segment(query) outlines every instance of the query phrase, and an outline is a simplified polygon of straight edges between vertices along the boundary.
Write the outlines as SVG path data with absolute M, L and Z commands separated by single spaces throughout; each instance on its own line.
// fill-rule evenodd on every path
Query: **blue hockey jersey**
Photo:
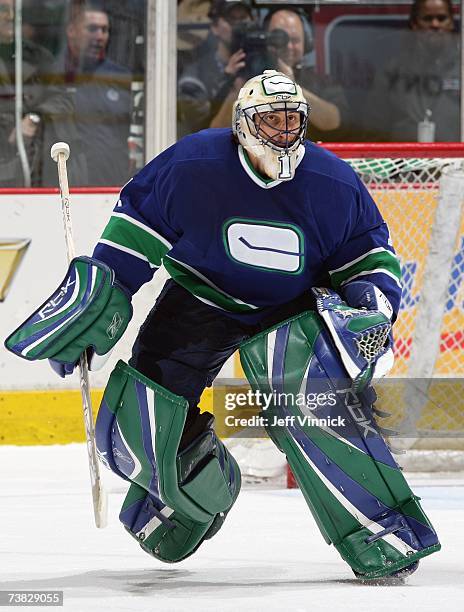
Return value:
M 94 252 L 94 256 L 113 268 L 119 281 L 134 294 L 148 280 L 162 263 L 173 279 L 201 300 L 248 322 L 258 321 L 272 309 L 296 298 L 314 286 L 331 286 L 336 290 L 354 278 L 372 281 L 384 292 L 397 313 L 401 295 L 400 266 L 389 238 L 388 229 L 368 191 L 348 164 L 315 144 L 307 141 L 298 151 L 298 165 L 293 181 L 266 180 L 256 173 L 242 147 L 233 141 L 231 129 L 209 129 L 183 138 L 154 159 L 125 185 L 112 215 Z

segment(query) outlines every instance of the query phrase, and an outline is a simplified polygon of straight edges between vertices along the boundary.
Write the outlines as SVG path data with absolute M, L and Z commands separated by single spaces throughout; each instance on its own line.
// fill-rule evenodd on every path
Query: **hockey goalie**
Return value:
M 98 415 L 96 435 L 99 454 L 109 468 L 130 484 L 119 519 L 144 551 L 165 562 L 181 562 L 220 530 L 240 491 L 240 468 L 214 431 L 212 414 L 198 410 L 200 396 L 235 350 L 240 349 L 243 366 L 252 387 L 267 392 L 282 390 L 292 394 L 302 390 L 332 393 L 337 400 L 314 411 L 316 417 L 336 417 L 345 424 L 341 430 L 294 424 L 267 428 L 272 441 L 285 453 L 320 532 L 359 577 L 366 580 L 408 575 L 417 568 L 420 559 L 440 549 L 436 533 L 400 471 L 376 423 L 372 378 L 386 373 L 393 362 L 392 331 L 401 298 L 400 268 L 386 225 L 368 191 L 348 164 L 304 138 L 310 110 L 298 84 L 279 72 L 266 71 L 245 83 L 234 105 L 232 129 L 211 129 L 187 136 L 148 163 L 124 188 L 92 257 L 75 257 L 58 291 L 5 340 L 8 349 L 27 360 L 48 359 L 60 376 L 71 374 L 84 350 L 92 363 L 100 362 L 121 337 L 132 315 L 131 297 L 163 265 L 170 276 L 138 334 L 129 364 L 119 362 L 110 377 Z M 307 406 L 285 406 L 275 402 L 269 410 L 283 417 L 307 413 Z

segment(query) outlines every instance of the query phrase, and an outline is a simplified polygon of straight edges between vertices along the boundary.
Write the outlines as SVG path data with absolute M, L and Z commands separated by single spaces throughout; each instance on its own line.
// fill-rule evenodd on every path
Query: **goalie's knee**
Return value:
M 194 552 L 203 541 L 216 533 L 240 491 L 240 471 L 234 459 L 211 429 L 203 432 L 180 452 L 179 448 L 188 409 L 188 402 L 147 379 L 131 367 L 120 361 L 111 376 L 99 412 L 96 429 L 97 444 L 100 455 L 112 470 L 132 483 L 121 510 L 120 519 L 128 530 L 140 543 L 143 549 L 162 560 L 172 562 L 181 560 Z

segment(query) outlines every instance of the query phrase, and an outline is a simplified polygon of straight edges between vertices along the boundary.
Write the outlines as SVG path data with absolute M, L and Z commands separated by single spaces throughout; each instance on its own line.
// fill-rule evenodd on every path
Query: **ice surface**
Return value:
M 359 584 L 335 550 L 324 543 L 298 490 L 244 489 L 224 526 L 214 539 L 205 543 L 193 557 L 179 564 L 165 565 L 144 553 L 124 530 L 117 518 L 127 484 L 105 471 L 109 492 L 109 526 L 104 530 L 96 530 L 93 521 L 85 445 L 44 447 L 0 447 L 0 523 L 2 527 L 0 546 L 0 590 L 64 590 L 64 609 L 81 612 L 158 611 L 285 611 L 338 612 L 368 610 L 453 612 L 462 609 L 464 594 L 464 480 L 454 476 L 444 479 L 415 478 L 414 487 L 438 532 L 443 546 L 442 551 L 422 561 L 419 569 L 404 586 L 376 586 Z

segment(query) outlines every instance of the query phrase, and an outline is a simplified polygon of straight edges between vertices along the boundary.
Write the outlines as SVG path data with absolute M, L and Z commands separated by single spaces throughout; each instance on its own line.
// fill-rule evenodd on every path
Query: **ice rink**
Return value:
M 412 478 L 413 490 L 422 498 L 423 506 L 437 529 L 443 550 L 422 561 L 419 569 L 405 585 L 385 587 L 359 583 L 335 550 L 324 543 L 298 490 L 245 488 L 241 493 L 223 528 L 214 539 L 203 544 L 194 557 L 175 565 L 165 565 L 144 553 L 122 527 L 117 518 L 126 484 L 105 471 L 105 479 L 109 489 L 109 525 L 104 531 L 94 528 L 85 446 L 81 445 L 43 447 L 0 447 L 1 494 L 0 521 L 2 526 L 1 551 L 1 590 L 64 590 L 64 609 L 75 611 L 205 611 L 306 611 L 413 610 L 450 612 L 463 609 L 464 589 L 464 478 Z

